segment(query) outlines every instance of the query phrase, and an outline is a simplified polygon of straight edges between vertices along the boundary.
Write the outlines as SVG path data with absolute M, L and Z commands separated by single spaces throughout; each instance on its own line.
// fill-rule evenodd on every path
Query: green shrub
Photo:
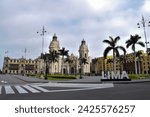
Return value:
M 25 74 L 29 77 L 32 77 L 41 78 L 41 74 Z
M 49 80 L 57 80 L 70 79 L 76 79 L 76 76 L 74 75 L 63 75 L 55 74 L 51 75 L 53 74 L 48 74 L 47 76 Z M 41 78 L 42 74 L 25 74 L 29 77 Z M 44 75 L 43 76 L 44 78 Z
M 72 75 L 50 75 L 49 73 L 48 77 L 49 79 L 49 77 L 52 78 L 67 79 L 76 79 L 76 76 Z
M 26 74 L 28 77 L 32 76 L 30 77 L 35 77 L 37 75 L 35 74 Z
M 132 74 L 130 74 L 128 75 L 130 79 L 138 79 L 138 75 Z
M 148 78 L 150 76 L 147 74 L 130 74 L 128 75 L 130 79 L 135 79 Z

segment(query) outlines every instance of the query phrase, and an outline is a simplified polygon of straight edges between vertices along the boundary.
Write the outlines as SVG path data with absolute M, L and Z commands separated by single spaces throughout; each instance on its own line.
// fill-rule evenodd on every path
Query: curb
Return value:
M 102 84 L 102 82 L 56 82 L 59 83 L 69 83 L 67 84 L 71 83 L 78 84 L 76 83 L 83 84 Z
M 48 83 L 49 81 L 48 80 L 42 81 L 28 81 L 23 79 L 16 76 L 13 76 L 16 78 L 25 82 L 36 83 Z
M 115 82 L 117 81 L 113 82 L 109 82 L 109 83 L 118 84 L 130 84 L 141 83 L 150 82 L 150 80 L 144 80 L 142 81 L 127 81 L 121 82 L 123 81 L 119 81 Z M 108 81 L 105 81 L 101 83 L 106 83 Z
M 100 84 L 107 83 L 120 84 L 127 84 L 140 83 L 150 82 L 150 79 L 146 80 L 139 80 L 133 81 L 135 80 L 127 81 L 102 81 L 100 80 L 96 82 L 79 82 L 81 81 L 77 82 L 75 82 L 71 81 L 73 82 L 69 81 L 68 82 L 62 81 L 56 81 L 54 82 L 61 83 L 76 83 L 89 84 Z M 43 81 L 32 81 L 24 80 L 23 78 L 19 78 L 19 76 L 13 76 L 16 78 L 25 82 L 36 83 L 47 83 L 52 81 L 47 80 Z
M 120 84 L 130 84 L 141 83 L 150 82 L 150 80 L 141 80 L 133 81 L 135 80 L 131 81 L 133 80 L 129 81 L 106 81 L 92 82 L 65 82 L 61 81 L 63 82 L 59 81 L 61 82 L 58 81 L 57 83 L 76 83 L 89 84 L 102 84 L 107 83 Z

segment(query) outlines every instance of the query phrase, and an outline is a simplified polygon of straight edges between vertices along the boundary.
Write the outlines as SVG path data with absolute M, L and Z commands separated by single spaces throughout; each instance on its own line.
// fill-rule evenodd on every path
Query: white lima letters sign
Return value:
M 117 71 L 116 73 L 113 71 L 109 72 L 109 70 L 106 75 L 103 70 L 102 72 L 102 79 L 129 79 L 128 74 L 127 75 L 126 71 L 122 71 L 122 73 L 119 72 L 121 71 Z

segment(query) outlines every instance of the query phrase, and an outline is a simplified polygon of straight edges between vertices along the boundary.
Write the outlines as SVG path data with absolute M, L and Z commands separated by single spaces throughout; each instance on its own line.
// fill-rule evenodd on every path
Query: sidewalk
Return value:
M 69 80 L 46 80 L 37 78 L 24 76 L 18 75 L 13 75 L 14 77 L 23 81 L 33 83 L 49 83 L 47 82 L 56 83 L 89 83 L 93 84 L 102 83 L 100 77 L 101 76 L 88 77 L 90 76 L 85 76 L 81 79 L 77 79 L 71 80 L 73 79 Z
M 124 84 L 137 83 L 141 83 L 150 82 L 150 78 L 146 78 L 148 79 L 141 79 L 128 81 L 115 81 L 112 83 L 117 84 Z
M 14 75 L 14 77 L 23 81 L 33 83 L 48 83 L 50 81 L 48 80 L 47 80 L 36 78 L 24 76 L 18 75 Z
M 78 79 L 66 81 L 56 81 L 54 82 L 67 83 L 89 83 L 96 84 L 103 83 L 107 83 L 122 84 L 126 84 L 135 83 L 139 83 L 150 82 L 150 78 L 146 79 L 142 79 L 127 81 L 101 81 L 101 76 L 96 76 L 88 77 L 90 76 L 85 76 L 81 79 Z
M 83 77 L 82 79 L 66 80 L 61 81 L 63 80 L 58 81 L 57 79 L 57 81 L 51 80 L 46 80 L 37 78 L 22 76 L 18 75 L 14 75 L 14 77 L 23 81 L 33 83 L 49 83 L 47 82 L 56 83 L 80 83 L 95 84 L 109 83 L 120 84 L 126 84 L 135 83 L 139 83 L 150 82 L 150 78 L 146 79 L 133 80 L 129 81 L 101 81 L 101 76 L 91 76 L 93 77 L 87 76 L 83 76 Z
M 81 80 L 80 78 L 77 79 L 64 81 L 57 81 L 55 82 L 66 83 L 94 83 L 92 84 L 103 83 L 101 81 L 101 77 L 99 76 L 91 76 L 93 77 L 87 76 L 83 76 Z

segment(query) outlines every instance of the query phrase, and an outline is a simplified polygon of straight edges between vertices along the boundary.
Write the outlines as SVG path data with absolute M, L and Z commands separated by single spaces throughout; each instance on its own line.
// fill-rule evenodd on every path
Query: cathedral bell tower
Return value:
M 53 74 L 56 73 L 60 73 L 61 69 L 61 61 L 59 57 L 59 55 L 57 59 L 59 60 L 56 62 L 54 61 L 49 63 L 49 73 Z M 56 35 L 55 33 L 53 37 L 52 36 L 52 41 L 50 42 L 49 49 L 49 53 L 54 52 L 58 53 L 58 52 L 60 49 L 60 45 Z
M 86 41 L 83 39 L 79 48 L 79 58 L 86 58 L 87 60 L 89 51 L 88 49 L 88 46 L 86 45 Z
M 59 49 L 60 50 L 59 40 L 58 42 L 57 37 L 55 33 L 54 35 L 51 42 L 50 43 L 49 48 L 49 52 L 56 51 L 57 53 Z
M 79 73 L 83 74 L 87 74 L 90 73 L 90 59 L 88 54 L 89 54 L 88 46 L 87 45 L 85 40 L 83 39 L 81 42 L 81 44 L 79 48 L 79 64 L 80 66 Z

